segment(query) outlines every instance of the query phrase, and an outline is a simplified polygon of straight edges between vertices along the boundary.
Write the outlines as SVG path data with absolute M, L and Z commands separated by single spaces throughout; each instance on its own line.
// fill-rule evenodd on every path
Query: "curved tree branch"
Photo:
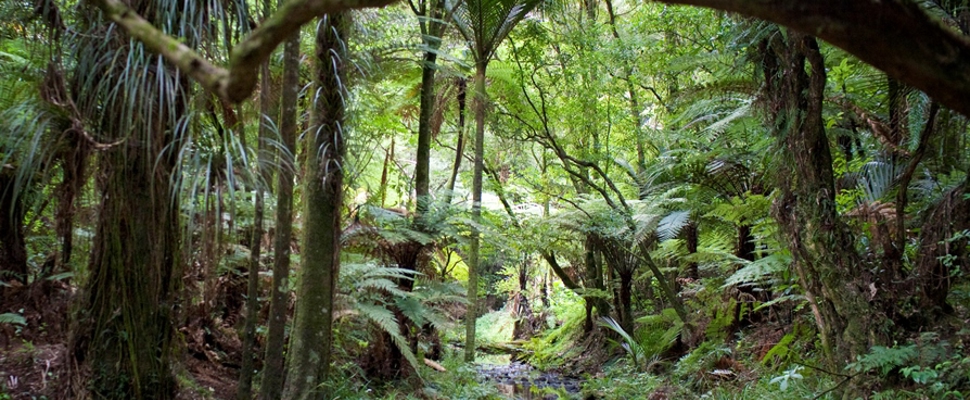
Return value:
M 929 16 L 915 2 L 907 0 L 701 0 L 655 0 L 663 3 L 691 5 L 733 12 L 766 20 L 798 30 L 825 40 L 907 84 L 920 89 L 944 105 L 965 115 L 970 116 L 970 71 L 970 39 Z
M 160 55 L 196 81 L 205 89 L 230 102 L 239 103 L 249 98 L 255 88 L 259 67 L 279 45 L 305 24 L 319 16 L 356 8 L 379 7 L 388 5 L 397 0 L 293 0 L 285 2 L 281 7 L 234 48 L 230 56 L 228 69 L 213 64 L 177 39 L 167 35 L 132 10 L 120 0 L 90 0 L 93 4 L 100 8 L 110 20 L 121 26 L 129 35 L 143 43 L 150 50 Z

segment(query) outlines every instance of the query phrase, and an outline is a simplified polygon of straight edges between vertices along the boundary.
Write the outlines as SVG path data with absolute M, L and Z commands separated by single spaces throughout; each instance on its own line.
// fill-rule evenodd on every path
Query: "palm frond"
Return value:
M 452 16 L 453 22 L 472 50 L 476 60 L 480 62 L 491 59 L 498 46 L 507 36 L 518 22 L 523 19 L 525 15 L 540 4 L 542 0 L 465 0 L 458 4 Z

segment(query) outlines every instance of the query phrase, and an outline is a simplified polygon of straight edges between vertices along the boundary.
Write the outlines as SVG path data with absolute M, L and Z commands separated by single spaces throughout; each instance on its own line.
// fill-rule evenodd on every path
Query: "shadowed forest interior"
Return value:
M 8 0 L 0 3 L 0 253 L 0 399 L 962 399 L 970 396 L 970 9 L 968 0 L 773 0 L 579 0 Z

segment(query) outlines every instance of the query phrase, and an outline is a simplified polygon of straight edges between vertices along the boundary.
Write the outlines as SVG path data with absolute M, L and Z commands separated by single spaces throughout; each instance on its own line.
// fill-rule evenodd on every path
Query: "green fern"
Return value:
M 604 317 L 600 319 L 599 325 L 607 328 L 618 334 L 622 339 L 620 346 L 626 351 L 635 367 L 639 370 L 645 372 L 658 360 L 660 355 L 674 344 L 682 332 L 683 324 L 679 319 L 673 309 L 666 309 L 658 315 L 650 315 L 636 319 L 642 326 L 633 334 L 626 332 L 618 322 L 610 317 Z
M 398 322 L 391 311 L 385 306 L 381 304 L 364 302 L 357 303 L 355 307 L 360 315 L 376 325 L 382 331 L 388 334 L 392 341 L 398 348 L 415 371 L 420 377 L 420 365 L 415 355 L 411 350 L 409 344 L 405 338 L 401 335 Z
M 731 286 L 761 283 L 765 282 L 771 275 L 787 270 L 792 261 L 791 255 L 786 251 L 779 251 L 755 261 L 749 262 L 743 267 L 727 278 L 721 288 L 726 288 Z
M 19 325 L 24 326 L 28 323 L 22 315 L 14 313 L 4 313 L 0 315 L 0 324 L 4 324 Z
M 387 333 L 391 340 L 415 371 L 420 371 L 420 365 L 407 340 L 401 332 L 400 322 L 395 315 L 395 309 L 418 327 L 428 323 L 440 330 L 448 327 L 452 322 L 443 309 L 446 304 L 464 303 L 464 289 L 455 283 L 434 283 L 416 286 L 412 292 L 399 289 L 398 283 L 402 280 L 412 280 L 421 273 L 402 268 L 385 267 L 373 262 L 345 263 L 340 277 L 342 281 L 340 287 L 353 289 L 337 295 L 345 315 L 353 315 L 365 320 L 382 332 Z

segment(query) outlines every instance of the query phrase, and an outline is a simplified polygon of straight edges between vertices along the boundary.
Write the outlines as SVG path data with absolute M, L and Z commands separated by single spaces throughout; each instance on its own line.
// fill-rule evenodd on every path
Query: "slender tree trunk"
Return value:
M 305 212 L 302 265 L 297 290 L 297 308 L 294 320 L 288 359 L 288 374 L 283 397 L 289 399 L 310 399 L 325 398 L 327 394 L 318 389 L 328 379 L 332 340 L 332 315 L 335 286 L 339 272 L 339 263 L 343 174 L 342 165 L 346 132 L 342 128 L 345 112 L 344 64 L 347 56 L 345 42 L 350 13 L 336 13 L 323 16 L 317 28 L 316 41 L 317 73 L 313 128 L 308 136 L 307 169 L 305 190 Z
M 459 78 L 458 83 L 457 101 L 458 105 L 458 132 L 456 142 L 456 153 L 446 195 L 446 204 L 450 204 L 453 198 L 457 178 L 463 156 L 464 146 L 465 119 L 466 101 L 466 93 L 467 81 L 463 78 Z
M 585 243 L 585 264 L 590 284 L 593 289 L 601 290 L 605 293 L 605 287 L 603 279 L 603 273 L 601 264 L 597 260 L 593 236 L 587 233 Z M 594 302 L 587 298 L 589 296 L 584 296 L 586 307 L 586 315 L 584 323 L 584 332 L 590 332 L 594 329 L 593 312 Z M 597 312 L 602 316 L 608 316 L 609 310 L 598 309 Z
M 274 262 L 265 360 L 259 396 L 260 400 L 276 400 L 281 398 L 285 375 L 283 351 L 288 301 L 288 282 L 292 228 L 293 189 L 296 166 L 297 97 L 300 89 L 299 80 L 300 34 L 295 34 L 284 44 L 283 79 L 281 97 L 281 114 L 279 126 L 282 145 L 279 156 L 280 166 L 278 173 L 276 231 L 274 242 Z
M 67 144 L 58 157 L 62 160 L 63 179 L 56 189 L 58 203 L 55 221 L 56 225 L 55 229 L 62 242 L 61 244 L 60 265 L 68 265 L 73 255 L 74 218 L 77 211 L 76 200 L 81 193 L 85 184 L 89 160 L 93 150 L 91 143 L 83 139 L 81 134 L 72 130 L 67 130 L 64 135 Z
M 619 307 L 620 324 L 626 332 L 632 334 L 634 327 L 632 312 L 632 289 L 634 268 L 627 268 L 617 271 L 620 279 L 619 294 L 619 299 L 620 309 Z
M 422 67 L 422 82 L 420 102 L 419 128 L 415 170 L 416 208 L 417 220 L 420 226 L 421 216 L 426 213 L 429 201 L 430 169 L 430 157 L 432 117 L 434 111 L 435 89 L 434 85 L 435 79 L 437 51 L 441 43 L 440 37 L 444 25 L 440 21 L 443 16 L 444 0 L 425 0 L 421 7 L 426 7 L 430 4 L 429 15 L 418 15 L 418 19 L 427 17 L 427 21 L 420 21 L 424 45 L 429 49 L 424 52 Z
M 698 252 L 699 240 L 699 233 L 697 223 L 693 221 L 690 221 L 684 226 L 683 231 L 687 253 L 689 255 L 693 255 Z M 698 263 L 693 261 L 688 264 L 687 276 L 692 279 L 699 279 Z
M 269 138 L 270 132 L 269 119 L 273 117 L 273 108 L 271 92 L 269 63 L 265 62 L 261 68 L 260 93 L 260 120 L 258 134 L 257 175 L 261 179 L 256 185 L 254 211 L 254 225 L 250 242 L 250 264 L 248 272 L 248 282 L 245 324 L 243 335 L 242 364 L 239 381 L 237 385 L 237 399 L 242 400 L 252 399 L 252 381 L 254 373 L 256 349 L 254 349 L 255 342 L 259 291 L 258 284 L 262 246 L 264 210 L 264 189 L 269 181 L 270 175 L 264 166 L 268 163 L 265 143 Z
M 395 142 L 395 138 L 392 136 L 390 146 L 385 152 L 380 184 L 379 188 L 380 198 L 380 207 L 382 208 L 386 207 L 386 202 L 388 187 L 388 182 L 390 166 L 394 159 Z
M 481 220 L 482 180 L 484 164 L 484 125 L 486 96 L 485 89 L 485 74 L 487 66 L 487 60 L 481 60 L 477 62 L 475 80 L 474 103 L 476 118 L 475 159 L 473 178 L 473 190 L 472 219 L 477 225 Z M 469 256 L 468 289 L 468 310 L 466 314 L 466 333 L 465 362 L 473 362 L 475 358 L 475 341 L 477 313 L 479 305 L 478 296 L 478 276 L 480 264 L 480 233 L 474 225 L 472 229 L 471 247 Z
M 637 155 L 637 172 L 642 174 L 646 167 L 646 142 L 643 133 L 642 126 L 644 122 L 641 116 L 641 108 L 636 89 L 633 80 L 633 69 L 630 65 L 629 61 L 623 59 L 623 79 L 626 84 L 631 117 L 634 123 L 633 135 L 634 133 Z M 616 22 L 616 15 L 613 7 L 612 0 L 604 0 L 607 9 L 612 36 L 618 41 L 622 40 L 617 29 Z

